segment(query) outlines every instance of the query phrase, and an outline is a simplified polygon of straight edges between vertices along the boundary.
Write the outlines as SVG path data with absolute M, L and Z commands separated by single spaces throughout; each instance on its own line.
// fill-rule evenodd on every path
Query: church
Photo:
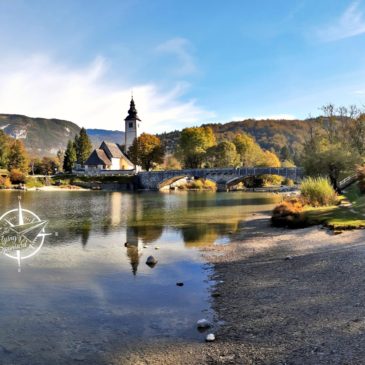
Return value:
M 134 141 L 140 134 L 140 126 L 141 120 L 138 116 L 134 101 L 132 96 L 127 116 L 125 119 L 125 136 L 124 145 L 105 141 L 102 142 L 99 148 L 93 150 L 84 165 L 85 172 L 97 172 L 108 171 L 129 170 L 133 170 L 137 167 L 128 159 L 127 152 Z

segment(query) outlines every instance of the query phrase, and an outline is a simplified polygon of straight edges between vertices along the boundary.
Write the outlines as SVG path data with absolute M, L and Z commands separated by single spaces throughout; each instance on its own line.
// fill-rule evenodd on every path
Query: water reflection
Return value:
M 202 268 L 202 259 L 199 252 L 191 247 L 213 244 L 236 229 L 245 216 L 253 212 L 272 209 L 273 197 L 260 195 L 192 193 L 172 194 L 147 193 L 141 194 L 94 192 L 42 192 L 24 192 L 22 200 L 23 206 L 49 221 L 46 231 L 59 233 L 47 239 L 39 254 L 24 262 L 22 273 L 14 275 L 14 262 L 0 255 L 0 343 L 2 347 L 14 349 L 11 353 L 0 352 L 2 363 L 31 364 L 67 363 L 75 357 L 83 358 L 85 363 L 95 363 L 95 354 L 112 354 L 134 340 L 141 344 L 149 338 L 158 339 L 182 339 L 202 341 L 204 337 L 196 331 L 195 323 L 209 307 L 208 281 L 209 273 Z M 4 212 L 17 205 L 17 192 L 0 192 L 0 212 Z M 153 270 L 144 263 L 149 255 L 156 257 L 158 263 Z M 177 287 L 176 282 L 184 282 L 184 287 Z M 257 196 L 258 205 L 251 205 Z

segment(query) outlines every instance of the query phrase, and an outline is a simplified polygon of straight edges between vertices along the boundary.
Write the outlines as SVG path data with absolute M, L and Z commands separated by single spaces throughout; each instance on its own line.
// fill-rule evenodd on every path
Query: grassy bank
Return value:
M 322 224 L 334 230 L 341 230 L 365 228 L 365 195 L 362 195 L 359 190 L 357 184 L 354 184 L 349 187 L 341 198 L 341 203 L 338 205 L 318 208 L 308 207 L 301 213 L 301 218 L 306 226 Z

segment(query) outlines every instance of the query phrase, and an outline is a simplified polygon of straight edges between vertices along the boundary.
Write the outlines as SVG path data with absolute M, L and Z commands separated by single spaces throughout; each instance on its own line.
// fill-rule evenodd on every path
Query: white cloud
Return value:
M 124 130 L 124 122 L 129 106 L 131 89 L 133 89 L 135 102 L 145 131 L 152 133 L 177 129 L 193 123 L 198 124 L 214 117 L 214 113 L 206 110 L 198 106 L 195 100 L 185 101 L 181 100 L 188 85 L 184 83 L 179 83 L 169 91 L 162 91 L 154 84 L 150 83 L 138 85 L 130 85 L 122 82 L 108 81 L 106 77 L 107 67 L 106 59 L 99 57 L 85 67 L 73 68 L 59 64 L 44 55 L 34 55 L 26 59 L 2 60 L 0 64 L 0 113 L 22 114 L 34 117 L 56 118 L 70 120 L 81 126 L 89 128 L 114 129 Z
M 171 54 L 177 57 L 179 64 L 174 70 L 176 74 L 181 75 L 186 75 L 191 74 L 196 72 L 197 70 L 193 57 L 191 53 L 191 44 L 187 39 L 183 38 L 173 38 L 159 45 L 156 49 L 159 52 L 164 53 Z
M 273 120 L 292 120 L 297 119 L 294 115 L 288 114 L 275 114 L 271 115 L 265 115 L 251 116 L 253 117 L 247 116 L 235 116 L 231 118 L 231 120 L 236 121 L 240 121 L 249 119 L 262 120 L 270 119 Z
M 334 41 L 351 37 L 359 35 L 365 33 L 365 20 L 363 17 L 363 12 L 359 8 L 359 2 L 355 1 L 348 7 L 336 22 L 325 27 L 317 30 L 317 34 L 320 40 L 325 41 Z

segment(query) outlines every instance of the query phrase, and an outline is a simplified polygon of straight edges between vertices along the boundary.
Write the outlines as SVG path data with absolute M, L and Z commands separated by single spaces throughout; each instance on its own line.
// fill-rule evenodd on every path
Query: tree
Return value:
M 233 142 L 236 147 L 237 152 L 240 160 L 240 164 L 245 167 L 251 167 L 258 166 L 262 160 L 263 155 L 263 151 L 259 145 L 256 142 L 254 138 L 245 133 L 240 133 L 235 136 Z
M 3 130 L 0 130 L 0 168 L 8 169 L 6 168 L 8 168 L 10 149 L 10 144 L 11 138 L 5 134 Z
M 135 165 L 143 166 L 141 167 L 147 171 L 151 170 L 155 164 L 159 164 L 163 163 L 164 153 L 164 149 L 160 140 L 157 136 L 145 133 L 142 133 L 139 137 L 135 139 L 132 145 L 128 151 L 128 156 Z
M 264 151 L 262 155 L 262 160 L 259 164 L 259 166 L 270 167 L 277 167 L 275 168 L 281 167 L 281 164 L 279 159 L 275 153 L 270 151 Z
M 88 135 L 85 128 L 81 128 L 80 132 L 78 136 L 76 134 L 75 139 L 75 146 L 77 159 L 77 163 L 83 165 L 90 155 L 92 150 L 92 145 Z
M 8 170 L 17 169 L 24 173 L 28 172 L 28 161 L 26 152 L 25 148 L 23 144 L 20 140 L 13 140 L 10 142 L 10 146 L 9 150 L 10 150 L 8 157 L 8 167 L 7 165 Z
M 209 160 L 212 167 L 235 167 L 239 161 L 239 157 L 237 153 L 236 147 L 234 143 L 227 141 L 223 141 L 219 143 L 219 144 L 208 149 L 207 154 Z
M 213 131 L 210 127 L 198 127 L 186 128 L 182 130 L 179 141 L 178 146 L 178 150 L 177 155 L 180 160 L 184 165 L 185 168 L 200 168 L 205 160 L 207 150 L 216 144 L 216 140 Z
M 63 170 L 66 172 L 72 172 L 72 169 L 77 160 L 77 158 L 75 144 L 73 141 L 69 140 L 67 146 L 64 156 L 63 163 Z

